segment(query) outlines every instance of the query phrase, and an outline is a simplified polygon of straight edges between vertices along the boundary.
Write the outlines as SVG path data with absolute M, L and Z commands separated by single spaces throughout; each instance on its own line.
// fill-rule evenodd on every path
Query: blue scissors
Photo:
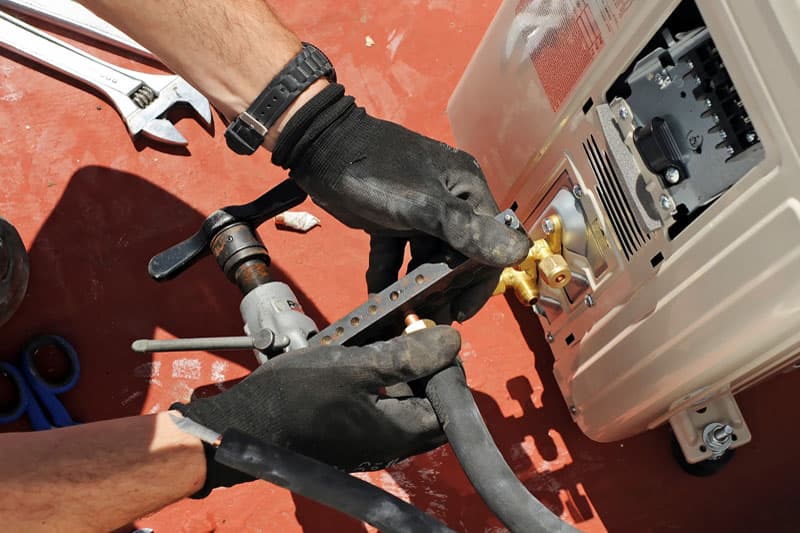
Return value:
M 0 408 L 0 424 L 15 421 L 27 412 L 32 428 L 36 431 L 75 425 L 76 423 L 56 396 L 74 388 L 80 374 L 80 364 L 74 347 L 62 337 L 54 335 L 41 335 L 28 342 L 23 351 L 19 367 L 7 362 L 0 362 L 0 378 L 10 382 L 16 393 L 15 401 L 9 406 Z M 54 347 L 64 356 L 68 366 L 67 373 L 56 381 L 46 379 L 37 368 L 35 359 L 37 352 L 45 347 Z

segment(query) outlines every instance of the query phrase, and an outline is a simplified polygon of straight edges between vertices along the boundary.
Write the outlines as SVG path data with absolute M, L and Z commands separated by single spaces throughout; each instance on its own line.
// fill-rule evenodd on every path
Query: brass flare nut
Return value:
M 435 327 L 436 323 L 429 319 L 420 319 L 417 315 L 413 313 L 406 314 L 405 321 L 406 326 L 403 333 L 405 335 L 413 333 L 413 332 L 428 328 Z

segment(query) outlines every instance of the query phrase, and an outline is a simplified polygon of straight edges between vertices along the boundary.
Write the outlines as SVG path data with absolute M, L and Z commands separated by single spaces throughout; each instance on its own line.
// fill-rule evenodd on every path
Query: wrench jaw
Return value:
M 176 94 L 179 101 L 189 105 L 197 114 L 202 120 L 205 126 L 210 126 L 212 122 L 212 117 L 211 106 L 207 98 L 198 91 L 182 78 L 177 78 L 173 85 Z
M 144 109 L 138 107 L 129 96 L 112 90 L 104 90 L 103 92 L 113 103 L 126 125 L 131 136 L 135 137 L 141 133 L 156 141 L 174 145 L 185 146 L 188 142 L 168 119 L 160 118 L 173 103 L 157 97 Z
M 140 132 L 154 140 L 169 144 L 180 146 L 185 146 L 189 143 L 168 119 L 154 119 L 145 124 Z
M 211 106 L 207 99 L 183 79 L 173 75 L 155 75 L 136 73 L 145 84 L 156 92 L 157 97 L 144 108 L 139 108 L 135 104 L 131 113 L 127 116 L 126 120 L 131 126 L 136 124 L 137 130 L 158 141 L 182 146 L 189 143 L 168 119 L 161 118 L 174 104 L 183 103 L 192 107 L 205 126 L 209 126 L 212 122 Z
M 133 77 L 140 80 L 145 84 L 155 91 L 158 96 L 158 100 L 164 99 L 169 101 L 171 105 L 177 103 L 185 103 L 192 107 L 205 126 L 209 126 L 212 122 L 212 118 L 211 105 L 205 96 L 204 96 L 181 77 L 174 75 L 166 75 L 148 74 L 132 71 L 126 71 Z M 120 69 L 118 70 L 124 71 L 127 69 Z
M 142 109 L 128 96 L 116 91 L 104 91 L 114 103 L 124 120 L 132 136 L 136 136 L 140 132 L 154 140 L 172 145 L 185 146 L 188 142 L 169 120 L 163 117 L 172 106 L 178 103 L 186 103 L 193 108 L 206 127 L 212 123 L 211 105 L 206 98 L 179 76 L 146 74 L 122 68 L 114 67 L 121 72 L 137 79 L 154 91 L 157 96 Z

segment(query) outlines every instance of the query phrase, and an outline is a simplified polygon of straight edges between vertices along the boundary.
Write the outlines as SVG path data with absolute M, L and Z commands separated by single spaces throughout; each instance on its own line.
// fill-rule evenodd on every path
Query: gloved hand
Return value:
M 436 415 L 427 399 L 417 397 L 391 398 L 381 393 L 385 387 L 426 377 L 452 363 L 460 348 L 460 337 L 457 331 L 444 325 L 363 347 L 315 347 L 291 352 L 268 361 L 240 383 L 217 396 L 171 406 L 185 416 L 220 433 L 229 428 L 236 428 L 255 437 L 315 458 L 347 471 L 364 471 L 381 469 L 403 458 L 433 449 L 446 442 Z M 196 496 L 205 496 L 214 488 L 251 480 L 248 476 L 213 461 L 209 454 L 205 486 Z
M 274 163 L 290 170 L 290 176 L 322 207 L 348 226 L 365 230 L 371 235 L 371 251 L 367 280 L 369 292 L 378 292 L 397 279 L 406 243 L 410 240 L 412 255 L 411 269 L 442 252 L 442 241 L 467 256 L 499 268 L 478 281 L 451 305 L 450 319 L 463 320 L 478 311 L 495 287 L 502 267 L 517 263 L 526 256 L 530 243 L 526 236 L 493 219 L 499 211 L 477 162 L 469 154 L 406 129 L 396 124 L 371 117 L 348 96 L 341 85 L 331 84 L 300 109 L 291 119 L 278 139 L 271 158 Z

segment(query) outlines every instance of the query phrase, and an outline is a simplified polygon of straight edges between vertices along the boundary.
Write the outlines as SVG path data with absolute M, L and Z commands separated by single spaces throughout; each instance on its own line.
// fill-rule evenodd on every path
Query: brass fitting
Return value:
M 562 226 L 560 218 L 556 215 L 552 215 L 547 218 L 549 232 L 545 238 L 535 240 L 526 258 L 515 267 L 508 267 L 502 272 L 500 280 L 494 294 L 502 294 L 509 288 L 513 288 L 518 300 L 525 305 L 532 305 L 539 299 L 538 280 L 540 274 L 543 282 L 547 285 L 554 288 L 562 288 L 568 284 L 571 279 L 571 273 L 565 259 L 560 255 L 562 244 L 561 240 Z
M 535 241 L 529 252 L 528 257 L 518 266 L 526 271 L 536 271 L 538 265 L 538 271 L 541 275 L 543 282 L 547 285 L 554 288 L 562 288 L 568 284 L 571 278 L 571 273 L 565 259 L 558 253 L 553 251 L 547 241 L 543 239 L 540 239 Z
M 527 272 L 508 267 L 503 270 L 499 281 L 493 295 L 503 294 L 508 288 L 513 289 L 518 300 L 525 305 L 533 305 L 538 299 L 539 293 L 536 276 L 532 276 Z
M 403 333 L 405 335 L 424 329 L 434 327 L 436 326 L 435 322 L 429 319 L 422 319 L 414 313 L 408 313 L 404 319 L 406 326 Z

